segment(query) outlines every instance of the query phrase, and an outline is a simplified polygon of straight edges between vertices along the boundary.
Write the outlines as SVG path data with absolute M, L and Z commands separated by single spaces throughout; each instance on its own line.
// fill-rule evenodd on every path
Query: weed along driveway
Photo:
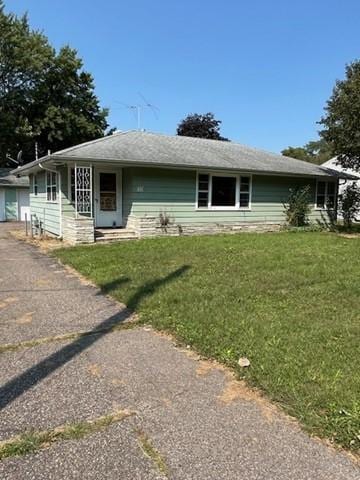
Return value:
M 13 239 L 1 224 L 0 229 L 0 326 L 1 330 L 0 365 L 1 382 L 0 395 L 0 478 L 5 479 L 137 479 L 283 479 L 350 480 L 359 478 L 359 467 L 349 456 L 309 437 L 293 420 L 218 364 L 200 358 L 188 348 L 181 348 L 169 337 L 141 324 L 130 311 L 58 264 L 56 260 L 39 252 L 36 248 Z M 188 260 L 179 264 L 174 261 L 170 268 L 153 278 L 145 278 L 132 290 L 130 302 L 133 309 L 191 275 L 194 267 Z M 110 292 L 132 283 L 132 277 L 125 274 L 103 285 L 103 291 Z M 179 291 L 180 299 L 187 295 Z

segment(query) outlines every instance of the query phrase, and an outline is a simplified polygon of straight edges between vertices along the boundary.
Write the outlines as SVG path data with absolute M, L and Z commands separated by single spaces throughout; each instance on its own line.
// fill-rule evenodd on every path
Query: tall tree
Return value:
M 281 151 L 281 154 L 284 156 L 290 157 L 301 160 L 306 161 L 310 161 L 309 159 L 309 155 L 305 147 L 295 147 L 289 146 Z
M 323 139 L 320 139 L 316 141 L 311 141 L 307 143 L 304 147 L 292 147 L 290 146 L 285 149 L 281 151 L 282 155 L 306 161 L 317 164 L 321 164 L 328 160 L 334 156 L 332 145 Z
M 215 119 L 214 114 L 209 112 L 205 114 L 190 114 L 184 119 L 180 122 L 177 128 L 177 135 L 182 136 L 196 137 L 208 139 L 212 139 L 226 141 L 230 140 L 221 136 L 220 131 L 220 126 L 222 122 L 219 120 Z
M 360 171 L 360 59 L 346 66 L 346 79 L 337 81 L 325 108 L 325 114 L 319 123 L 323 125 L 323 129 L 320 133 L 321 137 L 333 145 L 334 151 L 338 158 L 339 163 L 344 167 Z
M 106 118 L 108 111 L 100 108 L 98 100 L 94 93 L 93 77 L 82 69 L 82 63 L 75 50 L 67 46 L 56 52 L 42 33 L 31 29 L 26 15 L 19 17 L 5 11 L 4 2 L 0 0 L 0 161 L 0 165 L 5 165 L 7 155 L 14 157 L 22 149 L 24 161 L 34 160 L 34 146 L 37 141 L 39 155 L 46 153 L 48 149 L 53 151 L 102 136 L 107 126 Z

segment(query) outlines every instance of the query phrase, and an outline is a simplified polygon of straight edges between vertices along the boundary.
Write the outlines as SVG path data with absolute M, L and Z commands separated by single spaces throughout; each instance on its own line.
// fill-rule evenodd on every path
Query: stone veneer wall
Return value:
M 228 223 L 224 224 L 218 223 L 196 224 L 192 223 L 187 225 L 183 224 L 173 224 L 173 223 L 166 227 L 162 227 L 159 222 L 159 218 L 151 216 L 139 217 L 133 215 L 129 215 L 126 226 L 127 229 L 132 230 L 140 237 L 169 236 L 207 234 L 226 233 L 249 232 L 268 232 L 279 231 L 281 227 L 281 224 L 267 223 L 257 223 L 252 224 L 236 223 L 232 224 Z
M 63 239 L 68 242 L 72 244 L 90 243 L 94 243 L 95 239 L 94 230 L 94 219 L 82 217 L 82 218 L 63 217 Z

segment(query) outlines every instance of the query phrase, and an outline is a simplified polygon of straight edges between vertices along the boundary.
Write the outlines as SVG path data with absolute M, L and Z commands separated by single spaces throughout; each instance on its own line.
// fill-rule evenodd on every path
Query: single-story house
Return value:
M 28 176 L 24 175 L 20 177 L 11 173 L 11 168 L 0 168 L 0 222 L 5 221 L 24 221 L 27 213 L 28 218 L 30 218 L 29 195 L 29 180 Z
M 359 188 L 360 188 L 360 180 L 359 173 L 354 170 L 350 169 L 346 169 L 337 163 L 337 157 L 333 157 L 333 158 L 327 161 L 322 164 L 323 167 L 338 171 L 342 173 L 346 173 L 350 175 L 353 175 L 358 176 L 358 180 L 348 180 L 344 179 L 339 182 L 339 197 L 343 192 L 346 187 L 349 183 L 356 183 Z M 357 216 L 356 221 L 360 221 L 360 212 Z M 341 219 L 341 215 L 339 214 L 339 215 Z
M 309 163 L 251 148 L 236 143 L 178 136 L 170 136 L 138 131 L 118 132 L 118 133 L 56 152 L 18 168 L 14 172 L 18 175 L 29 175 L 31 188 L 30 199 L 31 214 L 42 230 L 74 243 L 89 243 L 107 236 L 132 236 L 139 237 L 163 234 L 186 234 L 224 232 L 238 230 L 268 230 L 275 229 L 285 222 L 284 207 L 291 187 L 311 185 L 311 221 L 321 220 L 327 214 L 326 205 L 336 205 L 338 178 L 351 178 L 349 175 Z

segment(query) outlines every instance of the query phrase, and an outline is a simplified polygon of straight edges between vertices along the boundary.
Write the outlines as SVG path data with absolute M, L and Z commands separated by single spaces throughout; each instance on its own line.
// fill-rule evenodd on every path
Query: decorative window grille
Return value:
M 75 208 L 76 216 L 79 214 L 92 216 L 92 167 L 82 167 L 75 166 Z

